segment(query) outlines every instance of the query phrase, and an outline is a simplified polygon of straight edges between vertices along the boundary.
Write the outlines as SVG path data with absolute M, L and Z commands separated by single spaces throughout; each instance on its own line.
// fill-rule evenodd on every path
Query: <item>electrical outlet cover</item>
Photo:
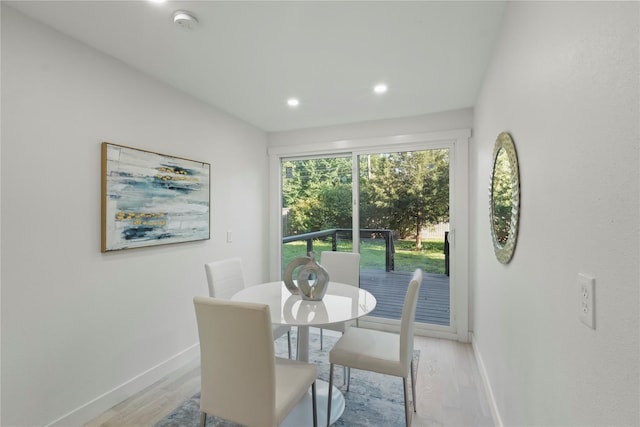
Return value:
M 580 273 L 578 276 L 579 294 L 579 314 L 578 316 L 581 322 L 593 329 L 595 329 L 595 278 Z

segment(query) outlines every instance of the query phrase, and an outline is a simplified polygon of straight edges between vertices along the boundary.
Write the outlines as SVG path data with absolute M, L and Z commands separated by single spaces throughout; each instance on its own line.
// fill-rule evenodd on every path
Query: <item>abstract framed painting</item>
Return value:
M 102 142 L 102 237 L 101 248 L 103 252 L 209 239 L 210 235 L 210 164 L 109 143 Z

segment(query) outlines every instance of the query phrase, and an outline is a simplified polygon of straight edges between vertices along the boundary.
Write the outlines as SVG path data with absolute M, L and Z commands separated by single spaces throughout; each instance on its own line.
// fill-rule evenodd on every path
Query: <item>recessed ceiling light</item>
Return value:
M 299 106 L 300 103 L 298 99 L 296 98 L 289 98 L 287 101 L 287 105 L 291 107 L 295 107 Z
M 388 88 L 386 84 L 382 83 L 381 83 L 374 86 L 374 92 L 378 94 L 382 94 L 387 92 Z

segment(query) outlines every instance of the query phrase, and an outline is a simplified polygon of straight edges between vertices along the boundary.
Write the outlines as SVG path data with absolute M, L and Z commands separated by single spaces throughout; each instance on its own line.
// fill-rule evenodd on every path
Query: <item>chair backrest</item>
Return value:
M 402 314 L 400 332 L 400 361 L 405 364 L 404 368 L 408 370 L 410 361 L 413 356 L 414 332 L 415 315 L 419 291 L 422 283 L 422 278 L 423 274 L 421 269 L 416 269 L 409 284 L 405 297 Z
M 242 267 L 242 262 L 240 258 L 230 258 L 212 262 L 205 264 L 205 268 L 208 284 L 209 292 L 209 296 L 224 299 L 229 299 L 236 293 L 245 287 L 244 277 Z
M 201 394 L 200 405 L 201 411 L 244 425 L 253 426 L 275 426 L 275 361 L 270 312 L 267 305 L 224 300 L 215 298 L 196 296 L 194 302 L 199 334 L 201 359 Z
M 333 281 L 347 284 L 359 287 L 360 281 L 360 254 L 351 252 L 323 251 L 321 254 L 320 263 L 329 273 L 330 281 Z

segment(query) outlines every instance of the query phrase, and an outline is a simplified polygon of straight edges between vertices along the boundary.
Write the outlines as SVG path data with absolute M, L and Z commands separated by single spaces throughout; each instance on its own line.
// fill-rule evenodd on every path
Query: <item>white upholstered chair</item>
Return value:
M 312 407 L 313 425 L 317 427 L 316 382 L 317 373 L 315 364 L 275 357 L 269 307 L 265 304 L 248 303 L 201 296 L 195 296 L 194 302 L 200 342 L 201 368 L 200 426 L 205 427 L 207 414 L 250 427 L 276 427 L 281 423 L 301 399 L 312 389 Z
M 416 411 L 415 380 L 415 372 L 413 363 L 414 325 L 417 300 L 422 280 L 422 271 L 418 268 L 414 273 L 408 287 L 404 302 L 399 334 L 374 330 L 358 328 L 349 328 L 336 343 L 330 352 L 330 363 L 328 409 L 330 414 L 334 365 L 336 364 L 356 369 L 371 371 L 403 378 L 406 427 L 410 425 L 412 416 L 408 396 L 408 375 L 411 374 L 411 380 L 413 404 L 413 410 Z M 349 389 L 349 378 L 347 384 L 347 392 Z
M 205 264 L 205 270 L 208 284 L 209 296 L 228 300 L 236 293 L 245 288 L 245 283 L 241 258 L 235 257 L 212 262 Z M 286 334 L 288 342 L 288 353 L 290 360 L 292 357 L 291 334 L 291 328 L 286 325 L 272 325 L 272 333 L 275 340 Z
M 321 254 L 320 263 L 329 273 L 330 281 L 338 282 L 354 286 L 359 288 L 360 282 L 360 254 L 351 252 L 323 251 Z M 330 324 L 320 326 L 320 347 L 323 348 L 323 329 L 333 330 L 344 333 L 346 329 L 357 324 L 356 320 Z

